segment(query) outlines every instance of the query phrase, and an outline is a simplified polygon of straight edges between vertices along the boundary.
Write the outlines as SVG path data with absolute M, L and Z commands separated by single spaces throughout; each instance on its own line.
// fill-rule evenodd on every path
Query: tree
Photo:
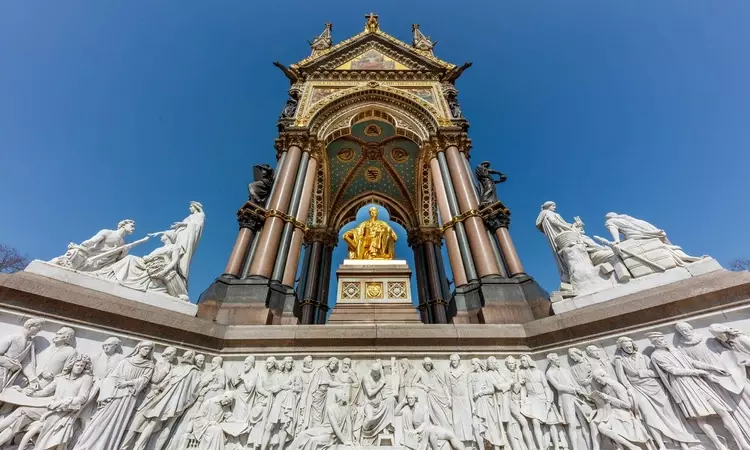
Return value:
M 17 249 L 0 243 L 0 273 L 14 273 L 23 270 L 28 265 L 29 261 L 27 257 L 21 254 Z
M 729 262 L 728 268 L 733 271 L 741 271 L 750 270 L 750 259 L 734 259 Z

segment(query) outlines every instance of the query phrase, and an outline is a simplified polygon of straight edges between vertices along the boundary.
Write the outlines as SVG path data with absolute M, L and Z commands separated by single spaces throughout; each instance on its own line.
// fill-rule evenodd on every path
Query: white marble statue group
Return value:
M 205 217 L 202 204 L 193 200 L 190 204 L 190 215 L 182 221 L 174 223 L 169 230 L 149 234 L 145 237 L 131 243 L 126 243 L 124 239 L 135 231 L 135 222 L 129 219 L 119 222 L 116 230 L 103 229 L 87 240 L 79 244 L 70 243 L 67 252 L 63 255 L 55 258 L 49 262 L 94 277 L 117 283 L 126 287 L 145 292 L 156 292 L 165 294 L 184 300 L 188 299 L 187 286 L 190 262 L 203 232 Z M 156 236 L 160 236 L 162 246 L 143 257 L 128 255 L 129 249 Z
M 17 443 L 18 449 L 125 450 L 258 450 L 321 450 L 335 445 L 404 447 L 412 450 L 475 449 L 540 450 L 597 450 L 607 448 L 642 450 L 687 449 L 698 444 L 709 448 L 750 450 L 750 386 L 747 369 L 750 364 L 750 338 L 737 329 L 721 324 L 710 325 L 711 338 L 704 336 L 687 323 L 676 323 L 675 343 L 671 346 L 660 332 L 647 333 L 651 346 L 645 355 L 628 336 L 617 339 L 617 350 L 611 359 L 598 346 L 567 350 L 568 363 L 564 366 L 558 353 L 547 354 L 545 371 L 528 355 L 468 359 L 468 365 L 457 353 L 450 356 L 442 371 L 428 356 L 417 365 L 407 358 L 358 362 L 332 357 L 317 363 L 308 355 L 298 364 L 293 357 L 268 357 L 257 365 L 255 356 L 248 356 L 234 372 L 224 366 L 223 358 L 215 355 L 208 366 L 203 355 L 166 346 L 156 358 L 153 342 L 141 341 L 125 356 L 118 338 L 109 336 L 93 358 L 76 350 L 74 328 L 60 327 L 47 348 L 37 352 L 35 337 L 45 323 L 40 319 L 27 319 L 20 332 L 0 338 L 0 448 Z
M 647 222 L 624 214 L 608 213 L 605 217 L 605 228 L 611 233 L 612 241 L 596 236 L 592 239 L 584 233 L 584 223 L 577 216 L 572 224 L 567 222 L 556 211 L 556 203 L 549 201 L 544 203 L 535 225 L 546 237 L 553 252 L 561 280 L 560 292 L 566 297 L 589 294 L 619 284 L 627 283 L 632 279 L 656 273 L 661 273 L 676 267 L 683 267 L 704 258 L 690 256 L 668 240 L 665 232 Z

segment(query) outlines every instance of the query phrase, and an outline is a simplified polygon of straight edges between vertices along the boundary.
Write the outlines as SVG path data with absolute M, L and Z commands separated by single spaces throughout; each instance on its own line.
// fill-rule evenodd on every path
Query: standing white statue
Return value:
M 88 272 L 95 271 L 119 261 L 128 254 L 128 249 L 144 241 L 148 238 L 126 245 L 125 238 L 133 233 L 135 229 L 135 221 L 127 219 L 119 222 L 116 230 L 103 229 L 87 240 L 80 244 L 70 243 L 67 252 L 63 255 L 52 259 L 50 263 L 76 270 Z
M 472 423 L 472 402 L 469 392 L 469 387 L 468 374 L 461 364 L 459 355 L 454 353 L 450 357 L 450 365 L 447 377 L 447 389 L 451 400 L 453 429 L 460 441 L 464 442 L 474 439 Z
M 678 443 L 683 450 L 687 450 L 690 444 L 694 444 L 699 442 L 681 417 L 676 413 L 668 395 L 660 381 L 660 377 L 655 371 L 648 356 L 640 353 L 634 341 L 628 337 L 620 337 L 617 341 L 618 352 L 615 358 L 615 368 L 618 380 L 625 386 L 632 398 L 639 415 L 643 420 L 659 450 L 666 450 L 663 437 L 666 437 Z
M 23 329 L 17 334 L 12 335 L 0 338 L 0 393 L 4 389 L 12 384 L 25 367 L 29 366 L 34 367 L 36 357 L 35 353 L 34 338 L 41 330 L 46 320 L 36 318 L 32 318 L 25 321 L 23 325 Z
M 703 258 L 690 256 L 684 253 L 680 247 L 672 244 L 668 239 L 664 230 L 658 228 L 643 220 L 637 219 L 625 214 L 619 214 L 612 212 L 605 214 L 605 226 L 612 236 L 615 245 L 620 242 L 620 235 L 624 235 L 625 241 L 630 239 L 637 240 L 658 239 L 670 254 L 678 266 L 683 266 L 689 263 L 701 260 Z
M 495 450 L 507 444 L 502 425 L 498 415 L 498 410 L 495 398 L 495 387 L 485 370 L 481 361 L 474 357 L 471 361 L 471 372 L 468 377 L 469 395 L 471 401 L 472 421 L 475 434 L 475 440 L 479 450 L 485 450 L 485 441 L 489 442 Z
M 567 223 L 557 211 L 555 202 L 548 201 L 542 205 L 542 209 L 536 220 L 536 227 L 545 235 L 552 250 L 561 279 L 560 293 L 571 295 L 580 295 L 597 291 L 613 285 L 599 275 L 599 271 L 595 268 L 583 239 L 582 223 L 578 221 L 573 224 Z M 602 251 L 597 248 L 593 251 Z
M 681 351 L 669 347 L 663 334 L 658 332 L 651 332 L 646 334 L 655 348 L 651 356 L 654 367 L 682 412 L 685 418 L 694 420 L 712 443 L 719 450 L 727 450 L 727 446 L 720 440 L 712 426 L 706 421 L 713 416 L 718 416 L 741 450 L 750 450 L 750 447 L 735 419 L 731 416 L 733 399 L 727 397 L 721 389 L 715 389 L 708 384 L 720 384 L 720 380 L 713 372 L 722 374 L 722 370 L 691 358 Z
M 190 215 L 182 221 L 174 223 L 171 228 L 177 232 L 177 236 L 176 243 L 182 248 L 183 252 L 179 262 L 179 272 L 185 279 L 187 285 L 190 263 L 201 237 L 205 221 L 205 215 L 202 203 L 193 200 L 189 205 Z
M 597 423 L 600 433 L 615 442 L 616 445 L 625 447 L 629 450 L 641 450 L 638 444 L 645 444 L 649 441 L 647 433 L 640 420 L 636 419 L 632 411 L 633 406 L 628 393 L 625 387 L 607 374 L 604 370 L 597 368 L 594 372 L 593 376 L 597 383 L 598 389 L 590 394 L 590 398 L 594 401 L 597 410 L 593 420 Z
M 587 392 L 581 388 L 569 373 L 561 367 L 559 357 L 556 353 L 551 353 L 546 356 L 549 363 L 545 374 L 549 383 L 557 393 L 558 404 L 561 415 L 561 423 L 567 430 L 569 446 L 571 450 L 578 450 L 578 434 L 577 429 L 579 425 L 588 428 L 591 441 L 591 450 L 599 450 L 599 438 L 597 425 L 590 422 L 594 411 L 584 400 L 587 396 Z
M 135 410 L 138 396 L 148 384 L 154 372 L 153 350 L 154 346 L 153 342 L 143 341 L 138 343 L 133 351 L 117 365 L 102 383 L 97 400 L 99 407 L 88 426 L 84 429 L 75 446 L 74 450 L 118 450 L 127 426 Z

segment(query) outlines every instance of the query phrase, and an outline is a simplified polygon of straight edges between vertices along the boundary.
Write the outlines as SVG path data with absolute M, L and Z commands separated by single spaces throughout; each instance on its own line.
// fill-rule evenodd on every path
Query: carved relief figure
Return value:
M 509 434 L 514 438 L 518 439 L 519 435 L 523 436 L 523 440 L 525 445 L 528 450 L 535 450 L 536 448 L 528 422 L 528 420 L 522 413 L 522 387 L 520 383 L 520 378 L 518 361 L 512 356 L 508 356 L 505 360 L 505 364 L 511 376 L 512 382 L 510 393 L 510 403 L 511 421 L 509 424 Z
M 574 348 L 570 348 L 568 351 L 568 355 L 570 362 L 571 371 L 575 380 L 583 389 L 586 393 L 591 393 L 593 389 L 592 385 L 593 377 L 593 371 L 594 367 L 592 362 L 581 350 Z
M 29 385 L 35 389 L 44 387 L 53 381 L 54 377 L 61 373 L 69 360 L 76 355 L 77 352 L 73 346 L 73 342 L 75 337 L 75 331 L 69 327 L 61 327 L 52 339 L 51 345 L 35 356 L 35 364 L 30 364 L 24 367 L 23 371 L 29 381 Z
M 34 338 L 41 330 L 46 320 L 36 318 L 32 318 L 25 321 L 22 329 L 20 333 L 0 338 L 0 393 L 4 389 L 12 384 L 25 367 L 31 366 L 33 368 L 25 371 L 31 373 L 35 365 L 36 357 L 35 353 Z
M 550 388 L 545 375 L 537 368 L 535 363 L 529 355 L 521 355 L 520 360 L 519 382 L 522 386 L 522 396 L 521 413 L 532 421 L 533 432 L 538 448 L 542 449 L 546 447 L 543 437 L 542 424 L 549 425 L 551 437 L 555 450 L 559 449 L 559 444 L 555 425 L 560 423 L 559 414 L 554 404 L 554 394 Z
M 297 409 L 296 428 L 295 435 L 298 435 L 303 429 L 305 414 L 307 407 L 307 401 L 310 390 L 310 385 L 315 371 L 312 356 L 308 355 L 303 358 L 301 373 L 302 387 L 302 392 L 300 396 Z
M 426 405 L 429 409 L 430 421 L 439 427 L 447 429 L 452 429 L 450 400 L 446 391 L 446 384 L 442 375 L 435 368 L 430 357 L 426 357 L 423 361 L 423 369 L 420 370 L 414 381 L 414 386 L 420 389 L 425 393 Z
M 397 406 L 395 410 L 395 415 L 402 417 L 402 424 L 405 431 L 404 446 L 411 450 L 426 450 L 428 447 L 433 450 L 440 450 L 439 441 L 447 441 L 454 450 L 463 450 L 464 446 L 451 429 L 432 424 L 430 417 L 430 407 L 418 403 L 418 393 L 413 389 L 406 392 L 406 396 Z
M 512 419 L 511 414 L 511 381 L 500 371 L 499 362 L 494 356 L 487 357 L 487 375 L 495 393 L 495 400 L 498 410 L 498 421 L 505 430 L 505 436 L 512 450 L 522 450 L 526 446 L 523 442 L 523 437 L 521 433 L 515 434 L 511 429 L 510 423 Z
M 339 362 L 337 358 L 333 357 L 327 361 L 326 365 L 318 369 L 312 379 L 306 401 L 308 406 L 303 421 L 303 429 L 314 428 L 320 426 L 326 418 L 326 412 L 325 412 L 329 388 L 342 386 L 339 382 L 335 381 L 335 374 L 338 369 Z
M 566 428 L 570 450 L 578 450 L 578 426 L 587 427 L 589 432 L 589 437 L 591 441 L 591 450 L 599 450 L 599 442 L 598 429 L 595 424 L 590 424 L 594 411 L 585 401 L 588 393 L 582 389 L 568 372 L 561 367 L 559 357 L 556 353 L 551 353 L 546 356 L 549 364 L 545 374 L 549 384 L 557 391 L 558 404 L 561 415 L 561 423 Z
M 234 401 L 233 392 L 227 391 L 204 402 L 194 419 L 190 423 L 187 432 L 188 438 L 198 441 L 197 450 L 224 450 L 227 439 L 226 435 L 236 436 L 241 428 L 238 423 L 230 424 L 234 419 L 232 415 L 232 405 Z
M 23 431 L 28 425 L 28 430 L 21 441 L 24 446 L 29 443 L 35 435 L 40 434 L 37 444 L 41 450 L 60 445 L 66 445 L 73 433 L 73 426 L 80 410 L 87 400 L 93 383 L 91 372 L 91 359 L 85 355 L 75 355 L 66 360 L 64 371 L 43 387 L 33 385 L 23 390 L 24 394 L 29 397 L 50 397 L 46 407 L 42 406 L 20 406 L 0 421 L 0 447 L 8 444 L 15 435 Z
M 235 391 L 236 399 L 234 404 L 233 415 L 236 420 L 247 422 L 250 412 L 255 400 L 256 384 L 258 379 L 259 373 L 255 368 L 255 357 L 251 355 L 245 358 L 243 364 L 242 373 L 236 375 L 230 379 L 229 384 Z
M 149 383 L 154 373 L 153 343 L 149 341 L 143 341 L 138 343 L 133 351 L 114 368 L 102 383 L 97 400 L 98 408 L 91 421 L 83 431 L 76 444 L 75 450 L 114 450 L 118 449 L 127 426 L 135 410 L 138 396 Z
M 204 372 L 206 367 L 205 366 L 205 362 L 206 356 L 202 354 L 196 354 L 195 359 L 195 365 L 197 369 L 201 372 Z
M 506 445 L 506 441 L 503 428 L 498 416 L 498 411 L 495 399 L 495 388 L 486 373 L 482 363 L 478 358 L 472 358 L 471 363 L 471 372 L 468 378 L 468 389 L 471 402 L 472 422 L 475 440 L 480 450 L 485 450 L 484 441 L 488 442 L 497 450 L 502 446 Z
M 253 203 L 261 207 L 265 207 L 273 187 L 275 175 L 274 169 L 270 166 L 266 164 L 254 165 L 254 181 L 248 185 L 249 200 Z
M 283 361 L 280 368 L 272 373 L 271 393 L 273 394 L 271 404 L 268 414 L 265 420 L 263 439 L 261 443 L 261 450 L 268 448 L 274 436 L 278 444 L 278 449 L 283 450 L 288 440 L 293 437 L 294 429 L 294 420 L 298 397 L 302 389 L 302 381 L 300 377 L 293 373 L 293 361 L 292 357 L 286 357 Z
M 268 357 L 264 365 L 264 370 L 259 374 L 256 385 L 256 395 L 255 402 L 251 409 L 248 419 L 248 430 L 247 447 L 252 449 L 262 444 L 265 432 L 265 420 L 272 404 L 274 394 L 271 390 L 274 388 L 275 376 L 278 367 L 275 357 Z
M 733 400 L 725 396 L 723 391 L 712 388 L 709 382 L 716 385 L 720 384 L 720 379 L 713 372 L 720 374 L 721 370 L 710 365 L 691 358 L 679 350 L 669 347 L 662 333 L 652 332 L 647 335 L 655 349 L 651 356 L 654 367 L 680 409 L 685 418 L 694 420 L 716 448 L 720 450 L 727 449 L 707 420 L 710 416 L 718 416 L 737 444 L 743 450 L 748 450 L 750 446 L 743 435 L 736 421 L 731 415 Z
M 158 433 L 153 445 L 155 450 L 161 450 L 169 437 L 172 427 L 185 410 L 186 410 L 196 401 L 198 384 L 200 380 L 200 373 L 194 364 L 195 353 L 189 350 L 184 352 L 179 365 L 171 370 L 169 374 L 161 383 L 162 388 L 155 396 L 145 401 L 140 405 L 133 421 L 128 428 L 128 433 L 121 448 L 125 450 L 132 448 L 136 450 L 144 450 L 149 444 L 153 434 Z M 135 439 L 138 434 L 137 442 Z
M 585 348 L 586 355 L 593 366 L 593 370 L 595 371 L 599 369 L 605 372 L 609 376 L 616 379 L 616 376 L 613 364 L 607 359 L 603 351 L 598 347 L 594 345 L 590 345 Z
M 647 432 L 640 421 L 636 419 L 631 410 L 633 406 L 631 403 L 629 394 L 624 386 L 612 378 L 602 369 L 596 368 L 593 375 L 600 390 L 594 391 L 590 396 L 598 408 L 594 420 L 598 425 L 600 433 L 620 445 L 630 450 L 640 450 L 639 444 L 645 444 L 648 440 Z
M 316 450 L 328 448 L 338 444 L 349 446 L 353 446 L 352 430 L 352 426 L 349 414 L 347 394 L 345 391 L 337 390 L 334 393 L 334 400 L 325 411 L 326 417 L 318 425 L 309 428 L 297 435 L 288 448 L 288 450 Z
M 469 375 L 461 364 L 459 355 L 454 353 L 450 357 L 450 366 L 447 377 L 447 390 L 450 397 L 453 429 L 458 439 L 463 442 L 470 441 L 474 438 L 474 434 L 472 426 L 472 402 L 469 391 Z
M 119 222 L 116 230 L 102 229 L 91 238 L 79 244 L 70 243 L 67 251 L 64 255 L 52 259 L 50 263 L 76 270 L 88 272 L 95 271 L 108 266 L 124 258 L 131 247 L 145 241 L 145 239 L 126 245 L 125 238 L 133 233 L 135 229 L 135 221 L 128 219 Z
M 379 434 L 393 427 L 397 390 L 394 391 L 393 387 L 386 378 L 382 364 L 378 361 L 371 365 L 369 375 L 363 380 L 363 391 L 365 398 L 363 413 L 361 440 L 362 445 L 371 445 L 377 443 L 377 439 Z
M 395 255 L 394 247 L 397 236 L 394 230 L 385 222 L 378 219 L 378 209 L 374 207 L 369 208 L 370 219 L 361 223 L 355 228 L 344 233 L 343 238 L 348 245 L 349 251 L 349 259 L 371 260 L 388 259 L 394 259 Z
M 717 341 L 726 347 L 733 350 L 738 353 L 738 357 L 740 357 L 739 364 L 746 367 L 748 366 L 748 358 L 750 358 L 750 337 L 738 329 L 722 324 L 717 323 L 709 325 L 709 331 Z
M 615 368 L 618 378 L 628 391 L 640 416 L 644 422 L 659 450 L 665 450 L 663 436 L 678 443 L 683 450 L 687 450 L 690 444 L 698 442 L 689 427 L 675 411 L 672 403 L 660 381 L 660 377 L 655 371 L 648 356 L 639 352 L 635 342 L 627 337 L 620 337 L 617 341 L 618 352 L 615 358 Z

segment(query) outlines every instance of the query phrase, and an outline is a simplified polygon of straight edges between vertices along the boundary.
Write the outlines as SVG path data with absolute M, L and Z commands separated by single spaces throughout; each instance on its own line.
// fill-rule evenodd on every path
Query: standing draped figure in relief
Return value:
M 300 375 L 302 380 L 302 392 L 298 401 L 296 423 L 295 432 L 295 436 L 299 434 L 303 429 L 305 414 L 307 407 L 307 400 L 310 390 L 310 386 L 315 371 L 312 356 L 308 355 L 303 358 L 301 373 Z
M 103 381 L 125 357 L 122 353 L 120 338 L 114 337 L 108 337 L 102 344 L 102 350 L 92 361 L 92 370 L 94 382 L 91 392 L 91 397 L 92 401 L 87 402 L 80 414 L 79 417 L 83 423 L 83 428 L 86 427 L 96 411 L 97 402 L 93 401 L 98 394 Z
M 335 380 L 341 385 L 334 390 L 341 390 L 347 392 L 347 398 L 350 399 L 349 406 L 353 431 L 354 441 L 359 442 L 362 431 L 362 410 L 364 407 L 364 396 L 362 393 L 363 383 L 352 368 L 352 362 L 350 358 L 343 358 L 341 362 L 340 370 L 335 375 Z M 329 398 L 333 391 L 329 389 Z
M 0 338 L 0 392 L 12 384 L 25 367 L 34 367 L 36 358 L 35 351 L 34 338 L 41 330 L 46 320 L 35 318 L 24 321 L 23 328 L 18 334 L 16 334 Z
M 718 385 L 711 385 L 716 390 L 724 390 L 728 393 L 732 400 L 733 415 L 746 437 L 750 437 L 750 383 L 747 378 L 747 372 L 745 366 L 741 365 L 737 353 L 727 348 L 714 338 L 705 338 L 695 331 L 691 325 L 685 322 L 680 322 L 675 325 L 676 332 L 675 339 L 677 348 L 694 360 L 709 364 L 719 369 Z
M 379 360 L 370 366 L 369 374 L 363 379 L 363 392 L 365 399 L 362 422 L 361 441 L 361 445 L 372 445 L 377 444 L 378 435 L 393 428 L 395 406 L 397 392 L 390 381 L 385 375 L 383 367 Z
M 472 421 L 475 441 L 478 446 L 479 450 L 485 450 L 484 441 L 489 442 L 495 450 L 507 444 L 498 414 L 498 409 L 495 399 L 495 387 L 486 372 L 483 363 L 474 357 L 471 361 L 471 372 L 468 378 L 468 391 L 471 402 Z
M 591 441 L 590 449 L 599 450 L 599 434 L 595 423 L 591 423 L 594 411 L 585 401 L 588 393 L 580 387 L 571 374 L 561 367 L 559 357 L 556 353 L 551 353 L 546 356 L 549 364 L 545 374 L 549 383 L 557 393 L 562 425 L 566 428 L 569 444 L 571 450 L 578 450 L 578 434 L 577 429 L 579 425 L 584 433 L 584 439 Z M 586 436 L 585 430 L 589 431 L 589 436 Z
M 255 357 L 251 355 L 244 359 L 242 373 L 235 375 L 229 382 L 230 386 L 235 390 L 236 396 L 233 411 L 233 415 L 236 420 L 247 422 L 250 412 L 255 400 L 256 384 L 260 373 L 255 368 Z
M 28 381 L 30 386 L 36 389 L 44 387 L 51 382 L 54 378 L 62 372 L 68 361 L 76 355 L 77 351 L 73 346 L 75 337 L 75 330 L 69 327 L 61 327 L 56 333 L 52 339 L 51 345 L 34 356 L 34 363 L 23 367 L 22 371 Z
M 23 391 L 29 397 L 48 397 L 49 401 L 46 407 L 26 406 L 20 406 L 0 422 L 0 447 L 8 444 L 16 434 L 25 430 L 28 424 L 28 430 L 21 440 L 22 449 L 26 447 L 34 436 L 39 435 L 36 441 L 35 447 L 42 450 L 59 446 L 66 448 L 74 433 L 74 425 L 82 407 L 88 399 L 93 382 L 91 374 L 91 360 L 87 355 L 77 354 L 67 361 L 61 374 L 57 376 L 45 387 L 39 388 L 30 387 Z
M 196 367 L 200 372 L 204 372 L 206 368 L 205 363 L 205 358 L 206 358 L 204 354 L 196 354 L 194 363 Z
M 418 375 L 418 371 L 410 360 L 406 358 L 399 359 L 399 375 L 400 379 L 399 396 L 399 400 L 405 399 L 407 390 L 411 389 L 414 385 L 415 380 Z
M 645 428 L 639 420 L 634 417 L 632 410 L 633 406 L 626 388 L 601 369 L 597 368 L 594 372 L 593 376 L 597 383 L 599 389 L 589 394 L 597 408 L 593 421 L 598 424 L 598 428 L 601 434 L 629 450 L 642 450 L 637 444 L 646 444 L 649 439 Z
M 472 425 L 472 402 L 469 391 L 469 375 L 460 363 L 460 359 L 459 355 L 454 353 L 450 357 L 450 367 L 447 376 L 447 388 L 451 401 L 451 410 L 452 414 L 453 430 L 459 440 L 463 442 L 474 440 L 474 435 Z
M 318 425 L 309 428 L 298 434 L 288 447 L 288 450 L 320 450 L 333 447 L 337 444 L 348 446 L 353 446 L 352 425 L 348 405 L 347 392 L 340 390 L 333 390 L 334 399 L 325 411 L 326 416 Z
M 432 424 L 430 418 L 430 407 L 419 402 L 417 393 L 415 389 L 407 390 L 405 398 L 395 407 L 395 417 L 402 417 L 402 427 L 404 430 L 404 447 L 410 450 L 425 450 L 429 447 L 432 450 L 440 450 L 439 441 L 447 441 L 454 450 L 464 450 L 464 446 L 451 429 Z
M 663 333 L 651 332 L 646 334 L 655 348 L 651 356 L 652 364 L 680 409 L 685 418 L 694 420 L 712 443 L 719 450 L 727 450 L 727 446 L 722 442 L 711 425 L 706 421 L 713 416 L 718 416 L 741 450 L 749 450 L 750 447 L 737 422 L 731 415 L 733 401 L 720 386 L 712 387 L 720 384 L 720 380 L 715 373 L 721 373 L 721 369 L 694 359 L 677 349 L 669 347 Z
M 153 434 L 158 434 L 153 445 L 154 450 L 161 450 L 168 439 L 173 426 L 179 418 L 196 400 L 198 386 L 200 379 L 200 373 L 194 364 L 195 353 L 190 349 L 183 353 L 180 363 L 172 369 L 165 379 L 161 382 L 159 392 L 151 398 L 144 401 L 139 407 L 134 419 L 128 428 L 128 433 L 121 448 L 123 450 L 144 450 L 150 443 Z
M 247 448 L 251 450 L 261 445 L 263 440 L 265 429 L 265 420 L 270 410 L 273 400 L 274 393 L 272 391 L 274 387 L 276 373 L 278 366 L 275 357 L 271 356 L 266 359 L 264 366 L 264 370 L 259 373 L 256 385 L 256 397 L 248 418 L 248 429 Z
M 506 439 L 512 450 L 523 450 L 525 447 L 522 434 L 514 432 L 511 427 L 512 416 L 511 413 L 511 392 L 512 382 L 500 371 L 500 362 L 493 356 L 487 357 L 487 375 L 495 393 L 495 400 L 498 410 L 498 418 L 500 425 L 504 428 Z
M 336 379 L 335 374 L 338 369 L 339 361 L 336 357 L 330 357 L 325 366 L 318 369 L 312 379 L 306 401 L 307 407 L 303 421 L 303 429 L 313 428 L 321 425 L 326 417 L 326 407 L 328 396 L 329 388 L 336 388 L 342 386 Z
M 519 365 L 517 360 L 512 355 L 505 358 L 505 365 L 509 372 L 512 380 L 510 395 L 510 404 L 511 420 L 509 424 L 509 433 L 517 440 L 519 435 L 523 437 L 524 444 L 528 450 L 536 450 L 536 448 L 529 425 L 528 420 L 522 413 L 522 387 L 520 381 Z
M 633 400 L 637 412 L 644 422 L 659 450 L 666 450 L 663 438 L 668 438 L 679 444 L 683 450 L 687 450 L 690 444 L 694 444 L 699 442 L 681 416 L 677 414 L 671 401 L 660 381 L 660 377 L 655 371 L 648 356 L 640 353 L 634 341 L 627 337 L 620 337 L 617 341 L 618 352 L 615 357 L 615 368 L 618 380 L 625 386 Z
M 439 427 L 447 429 L 453 429 L 451 418 L 451 407 L 450 400 L 446 391 L 446 384 L 442 375 L 435 368 L 430 357 L 426 357 L 423 361 L 423 369 L 420 370 L 414 381 L 414 386 L 420 389 L 425 393 L 426 405 L 429 409 L 431 422 Z
M 522 414 L 530 419 L 532 423 L 534 436 L 539 450 L 547 447 L 543 439 L 542 424 L 548 425 L 550 430 L 550 438 L 555 450 L 559 450 L 559 441 L 556 427 L 561 421 L 554 402 L 554 394 L 551 389 L 544 374 L 537 368 L 535 363 L 529 355 L 523 354 L 520 358 L 519 382 L 522 386 L 522 403 L 521 410 Z
M 269 411 L 265 421 L 263 438 L 261 444 L 261 450 L 268 449 L 272 441 L 276 441 L 279 450 L 283 450 L 288 440 L 293 437 L 295 424 L 294 419 L 299 395 L 302 390 L 302 381 L 300 377 L 293 373 L 294 365 L 292 357 L 285 357 L 278 370 L 274 371 L 271 377 L 271 388 L 272 398 Z
M 574 348 L 570 348 L 568 351 L 568 355 L 570 362 L 570 367 L 574 378 L 586 393 L 590 393 L 595 388 L 592 386 L 593 378 L 593 374 L 594 366 L 591 360 L 581 350 Z

